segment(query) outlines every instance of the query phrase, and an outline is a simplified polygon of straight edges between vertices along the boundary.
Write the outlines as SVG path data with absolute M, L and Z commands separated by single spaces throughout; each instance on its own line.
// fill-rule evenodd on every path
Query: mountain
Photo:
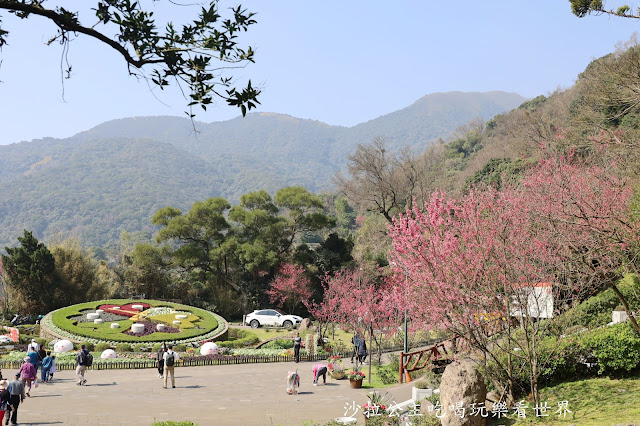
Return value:
M 32 230 L 37 237 L 45 240 L 57 236 L 77 236 L 85 246 L 115 247 L 122 231 L 154 231 L 149 219 L 159 208 L 169 205 L 187 210 L 194 201 L 213 196 L 224 196 L 234 203 L 245 193 L 263 188 L 271 193 L 284 186 L 301 185 L 314 192 L 332 188 L 331 177 L 346 165 L 347 158 L 359 143 L 370 143 L 375 136 L 386 136 L 390 150 L 406 146 L 422 151 L 437 138 L 446 138 L 459 126 L 479 117 L 486 120 L 520 105 L 526 99 L 516 94 L 501 92 L 475 93 L 450 92 L 427 95 L 406 108 L 349 128 L 273 113 L 256 113 L 224 122 L 204 123 L 176 117 L 137 117 L 110 121 L 66 139 L 47 138 L 0 147 L 0 248 L 15 244 L 23 229 Z

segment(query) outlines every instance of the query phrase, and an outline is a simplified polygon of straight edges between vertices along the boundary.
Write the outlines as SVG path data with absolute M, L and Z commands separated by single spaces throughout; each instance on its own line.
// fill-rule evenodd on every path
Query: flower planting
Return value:
M 77 342 L 106 343 L 114 347 L 119 343 L 125 342 L 133 344 L 142 343 L 166 342 L 177 344 L 213 340 L 227 330 L 227 323 L 223 318 L 213 313 L 194 307 L 173 303 L 150 300 L 134 301 L 123 299 L 115 299 L 79 304 L 60 309 L 49 314 L 42 321 L 43 328 L 55 336 Z M 130 330 L 133 323 L 144 325 L 143 329 L 135 333 Z M 103 320 L 100 324 L 86 317 L 89 312 Z M 180 316 L 180 324 L 174 325 L 175 316 Z M 157 329 L 159 324 L 165 325 L 161 330 Z

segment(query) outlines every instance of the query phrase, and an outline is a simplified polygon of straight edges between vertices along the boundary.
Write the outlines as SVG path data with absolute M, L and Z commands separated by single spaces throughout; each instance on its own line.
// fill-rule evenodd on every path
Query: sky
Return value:
M 257 112 L 274 112 L 349 127 L 406 107 L 427 94 L 450 91 L 480 92 L 497 90 L 517 93 L 529 98 L 570 87 L 590 61 L 613 51 L 618 43 L 628 40 L 640 27 L 637 20 L 604 16 L 574 17 L 568 0 L 495 0 L 487 2 L 464 0 L 449 2 L 426 0 L 381 1 L 375 0 L 329 0 L 321 1 L 285 0 L 244 0 L 241 5 L 256 13 L 257 24 L 240 40 L 256 49 L 256 63 L 234 71 L 233 75 L 240 81 L 251 80 L 263 90 Z M 0 10 L 2 29 L 10 31 L 8 43 L 0 52 L 0 145 L 46 137 L 65 138 L 109 120 L 137 116 L 173 115 L 185 117 L 187 101 L 176 88 L 152 91 L 145 80 L 129 76 L 126 65 L 116 52 L 96 41 L 80 36 L 70 44 L 68 56 L 72 68 L 71 79 L 64 79 L 61 70 L 62 46 L 45 44 L 55 33 L 55 27 L 45 19 L 36 16 L 23 21 Z M 154 9 L 158 20 L 184 20 L 196 13 L 192 7 L 177 6 L 166 0 L 155 2 L 142 0 L 142 4 Z M 44 5 L 51 8 L 57 5 L 80 12 L 80 22 L 93 26 L 95 18 L 89 8 L 97 2 L 90 0 L 49 0 Z M 221 102 L 205 111 L 196 108 L 197 120 L 205 122 L 230 120 L 240 115 L 240 111 Z M 237 5 L 237 1 L 220 0 L 220 8 L 225 9 Z

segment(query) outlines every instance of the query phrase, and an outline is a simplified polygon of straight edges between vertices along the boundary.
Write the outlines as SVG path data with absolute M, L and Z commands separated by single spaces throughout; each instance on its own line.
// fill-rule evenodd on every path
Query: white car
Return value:
M 246 316 L 245 323 L 253 328 L 257 328 L 261 326 L 271 326 L 294 327 L 300 324 L 302 320 L 301 317 L 293 315 L 287 315 L 275 309 L 264 309 L 262 310 L 256 310 Z

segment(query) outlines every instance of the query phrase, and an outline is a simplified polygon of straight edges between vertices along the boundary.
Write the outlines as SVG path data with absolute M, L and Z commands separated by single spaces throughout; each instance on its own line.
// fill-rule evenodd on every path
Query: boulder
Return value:
M 311 322 L 310 318 L 304 318 L 301 322 L 300 326 L 299 327 L 299 331 L 302 331 L 307 329 L 311 327 L 312 325 L 312 320 Z
M 471 415 L 472 411 L 472 404 L 476 403 L 475 407 L 480 407 L 484 405 L 487 393 L 483 378 L 472 363 L 464 360 L 454 362 L 447 366 L 442 376 L 442 380 L 440 386 L 440 399 L 445 415 L 441 420 L 443 426 L 483 426 L 487 424 L 487 418 L 479 415 Z M 451 411 L 450 408 L 460 407 L 459 411 Z M 486 407 L 487 414 L 491 407 Z

